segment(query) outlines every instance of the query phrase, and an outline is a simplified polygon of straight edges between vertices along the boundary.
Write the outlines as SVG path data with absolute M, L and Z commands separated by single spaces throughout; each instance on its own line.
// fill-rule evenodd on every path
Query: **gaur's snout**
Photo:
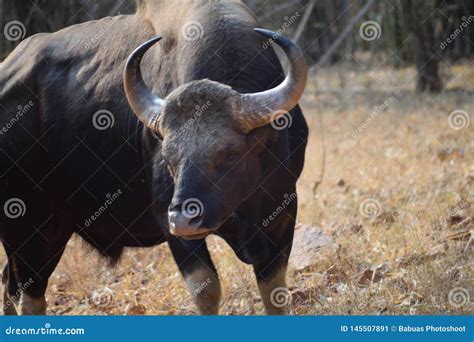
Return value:
M 204 210 L 201 201 L 194 199 L 177 204 L 171 205 L 168 212 L 168 220 L 171 234 L 188 239 L 195 239 L 202 238 L 209 234 L 211 230 L 202 227 Z

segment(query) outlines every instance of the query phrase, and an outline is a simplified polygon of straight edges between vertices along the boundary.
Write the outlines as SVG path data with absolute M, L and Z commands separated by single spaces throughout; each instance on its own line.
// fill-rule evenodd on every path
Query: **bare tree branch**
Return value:
M 316 0 L 311 0 L 307 6 L 304 13 L 299 26 L 298 27 L 293 37 L 293 42 L 297 43 L 301 36 L 308 22 L 310 15 L 313 10 L 316 3 Z
M 326 63 L 332 55 L 353 30 L 353 26 L 363 17 L 374 4 L 376 0 L 368 0 L 366 4 L 359 11 L 345 28 L 341 34 L 327 50 L 324 54 L 319 60 L 312 68 L 317 67 Z

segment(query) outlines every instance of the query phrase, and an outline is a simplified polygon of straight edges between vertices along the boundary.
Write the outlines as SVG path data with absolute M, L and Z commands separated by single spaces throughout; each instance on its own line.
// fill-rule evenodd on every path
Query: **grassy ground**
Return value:
M 447 90 L 439 95 L 420 95 L 413 93 L 415 72 L 410 68 L 396 70 L 388 68 L 362 70 L 343 65 L 335 69 L 323 69 L 311 78 L 302 106 L 311 129 L 305 169 L 298 185 L 300 199 L 299 222 L 321 227 L 327 235 L 333 238 L 337 247 L 322 250 L 314 265 L 298 272 L 290 270 L 288 277 L 292 298 L 292 313 L 298 314 L 465 314 L 473 312 L 474 284 L 472 235 L 474 226 L 468 217 L 474 217 L 474 122 L 457 131 L 449 125 L 448 114 L 454 110 L 464 110 L 474 121 L 474 68 L 468 62 L 452 67 L 442 66 Z M 167 246 L 129 250 L 116 268 L 110 268 L 77 239 L 72 239 L 57 269 L 51 278 L 47 296 L 50 314 L 190 314 L 197 313 Z M 212 236 L 208 238 L 212 255 L 220 274 L 225 294 L 221 313 L 226 314 L 264 314 L 263 307 L 258 294 L 252 270 L 237 259 L 230 248 L 220 239 Z M 324 124 L 326 163 L 323 181 L 314 195 L 312 188 L 321 175 L 322 149 L 320 118 Z

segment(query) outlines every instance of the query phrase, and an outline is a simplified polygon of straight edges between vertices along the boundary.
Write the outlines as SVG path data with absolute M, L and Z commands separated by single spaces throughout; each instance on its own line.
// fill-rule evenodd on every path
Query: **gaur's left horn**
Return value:
M 265 125 L 279 118 L 280 114 L 289 111 L 296 106 L 305 89 L 307 77 L 307 66 L 302 51 L 292 41 L 280 34 L 264 29 L 256 28 L 255 31 L 263 35 L 276 42 L 285 52 L 289 60 L 290 65 L 288 74 L 283 82 L 274 88 L 265 91 L 240 95 L 240 110 L 239 119 L 246 131 L 250 131 L 254 129 Z
M 143 80 L 140 63 L 145 52 L 153 45 L 161 39 L 161 37 L 155 37 L 142 44 L 133 51 L 129 57 L 126 63 L 123 76 L 125 92 L 128 102 L 131 108 L 143 124 L 159 134 L 159 127 L 158 123 L 161 111 L 164 104 L 164 100 L 152 93 Z

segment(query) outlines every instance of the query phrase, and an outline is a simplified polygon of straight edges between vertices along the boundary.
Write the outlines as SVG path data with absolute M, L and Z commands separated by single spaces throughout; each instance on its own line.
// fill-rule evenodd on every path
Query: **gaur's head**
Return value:
M 259 33 L 274 40 L 286 53 L 290 62 L 289 73 L 283 82 L 275 88 L 256 93 L 242 94 L 223 84 L 206 79 L 193 81 L 179 86 L 163 99 L 152 93 L 143 81 L 140 69 L 140 62 L 144 54 L 160 37 L 154 38 L 139 46 L 130 56 L 126 64 L 124 75 L 125 92 L 130 106 L 142 123 L 162 138 L 161 156 L 166 163 L 174 181 L 174 193 L 168 212 L 170 232 L 175 235 L 190 239 L 201 238 L 217 228 L 229 216 L 256 186 L 259 145 L 250 133 L 255 129 L 269 124 L 294 107 L 303 93 L 306 83 L 307 67 L 300 49 L 285 37 L 263 29 L 254 29 Z

